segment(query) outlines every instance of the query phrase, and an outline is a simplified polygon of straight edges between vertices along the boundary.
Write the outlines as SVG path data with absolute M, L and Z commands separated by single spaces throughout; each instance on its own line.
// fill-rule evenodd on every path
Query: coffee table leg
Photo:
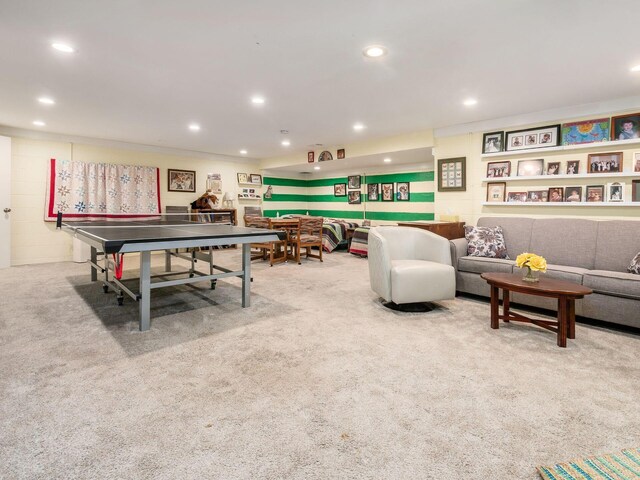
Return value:
M 568 299 L 567 301 L 568 307 L 567 311 L 568 333 L 568 339 L 575 339 L 575 299 Z
M 492 285 L 491 288 L 491 329 L 499 329 L 499 288 Z
M 509 321 L 510 298 L 510 294 L 509 290 L 503 289 L 503 321 L 508 323 Z
M 558 332 L 557 345 L 560 347 L 566 347 L 568 318 L 567 317 L 567 298 L 564 296 L 559 296 L 558 301 Z

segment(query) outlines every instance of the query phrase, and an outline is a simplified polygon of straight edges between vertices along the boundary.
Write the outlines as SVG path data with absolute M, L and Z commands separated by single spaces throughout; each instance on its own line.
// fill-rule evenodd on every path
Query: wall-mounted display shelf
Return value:
M 485 202 L 482 203 L 483 206 L 511 206 L 554 207 L 568 207 L 572 208 L 575 207 L 640 207 L 640 202 Z
M 640 144 L 640 139 L 633 139 L 631 140 L 620 140 L 571 145 L 543 148 L 529 149 L 525 149 L 514 151 L 507 151 L 494 153 L 482 154 L 481 158 L 486 159 L 491 158 L 511 156 L 516 156 L 526 154 L 533 154 L 537 156 L 544 156 L 547 152 L 570 151 L 592 149 L 610 149 L 623 146 L 636 145 Z
M 550 181 L 570 179 L 593 179 L 604 178 L 627 177 L 627 178 L 634 177 L 640 177 L 640 172 L 617 172 L 613 173 L 604 173 L 600 174 L 596 173 L 570 174 L 546 175 L 526 176 L 504 177 L 487 177 L 482 179 L 482 182 L 507 182 L 516 181 L 539 180 L 548 180 Z
M 260 200 L 261 198 L 259 195 L 245 196 L 241 194 L 238 194 L 238 199 L 241 200 Z
M 239 182 L 238 181 L 238 185 L 249 186 L 257 187 L 261 187 L 262 185 L 262 183 Z

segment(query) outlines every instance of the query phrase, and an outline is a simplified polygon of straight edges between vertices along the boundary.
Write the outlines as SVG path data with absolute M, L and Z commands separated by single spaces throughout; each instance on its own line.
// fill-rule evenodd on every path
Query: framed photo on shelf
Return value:
M 528 198 L 528 193 L 526 192 L 509 192 L 507 196 L 507 202 L 511 203 L 516 202 L 526 202 Z
M 249 183 L 249 177 L 247 173 L 237 173 L 237 179 L 238 183 Z
M 566 173 L 567 175 L 571 175 L 578 174 L 579 172 L 580 161 L 578 160 L 575 160 L 571 161 L 567 161 L 566 169 Z
M 563 187 L 553 187 L 548 189 L 548 202 L 563 202 L 564 198 L 564 191 Z
M 536 159 L 534 160 L 519 160 L 518 165 L 517 176 L 539 176 L 543 174 L 544 164 L 544 159 Z
M 611 173 L 622 172 L 623 164 L 623 152 L 611 152 L 609 153 L 600 153 L 588 154 L 588 158 L 587 163 L 588 173 Z
M 338 184 L 334 184 L 334 196 L 337 197 L 343 197 L 347 195 L 346 190 L 346 184 L 344 183 L 336 183 Z
M 449 191 L 466 191 L 466 157 L 460 157 L 456 158 L 442 159 L 438 160 L 438 191 L 446 192 Z
M 503 151 L 504 137 L 504 131 L 498 132 L 485 133 L 483 136 L 483 145 L 482 154 L 495 153 Z
M 640 152 L 634 152 L 633 155 L 633 172 L 638 173 L 640 172 Z
M 381 186 L 381 199 L 383 202 L 386 201 L 393 202 L 394 200 L 394 184 L 392 183 L 382 183 Z
M 546 175 L 558 175 L 560 170 L 560 162 L 548 162 L 547 164 Z
M 607 202 L 624 202 L 624 183 L 617 182 L 607 183 Z
M 361 202 L 361 198 L 359 189 L 354 191 L 349 191 L 348 194 L 348 203 L 351 204 L 360 204 Z
M 506 134 L 506 151 L 514 151 L 528 149 L 553 147 L 560 145 L 560 124 L 508 132 Z
M 506 191 L 506 182 L 491 182 L 487 184 L 487 194 L 486 201 L 493 203 L 501 203 L 505 201 Z
M 603 202 L 605 198 L 605 185 L 592 185 L 586 187 L 586 192 L 585 196 L 586 198 L 586 202 Z
M 410 199 L 410 183 L 408 182 L 398 182 L 396 185 L 396 193 L 397 201 L 409 201 Z
M 562 145 L 572 145 L 606 141 L 610 139 L 610 118 L 595 119 L 562 124 Z
M 548 198 L 548 191 L 546 190 L 537 190 L 535 191 L 528 191 L 528 196 L 527 201 L 530 202 L 546 202 Z
M 344 159 L 345 157 L 345 149 L 338 149 L 337 152 L 337 159 Z
M 501 178 L 510 176 L 511 165 L 511 161 L 502 161 L 498 162 L 489 162 L 487 165 L 487 171 L 486 178 Z
M 308 163 L 314 163 L 315 161 L 315 152 L 313 151 L 309 151 L 307 155 L 308 155 Z
M 565 187 L 565 195 L 564 202 L 582 202 L 582 186 L 572 186 L 570 187 Z
M 640 116 L 640 112 L 631 114 L 616 116 L 611 118 L 611 131 L 612 129 L 611 140 L 627 140 L 640 138 L 639 132 Z
M 262 176 L 259 174 L 250 174 L 249 179 L 251 184 L 261 185 L 262 183 Z
M 359 175 L 355 175 L 351 176 L 348 176 L 348 188 L 351 189 L 360 189 L 361 185 L 361 176 Z
M 380 184 L 376 183 L 372 184 L 367 184 L 367 200 L 370 201 L 377 201 L 379 200 L 380 188 Z
M 640 180 L 632 180 L 632 197 L 631 201 L 634 202 L 640 202 Z
M 168 169 L 168 191 L 173 192 L 196 192 L 196 171 Z

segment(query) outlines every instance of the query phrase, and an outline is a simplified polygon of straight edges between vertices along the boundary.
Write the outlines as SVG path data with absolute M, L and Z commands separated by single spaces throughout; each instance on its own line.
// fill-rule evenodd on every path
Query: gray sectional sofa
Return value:
M 467 241 L 463 238 L 451 240 L 452 261 L 456 272 L 456 291 L 485 296 L 490 296 L 489 286 L 479 275 L 485 272 L 498 272 L 521 273 L 520 269 L 515 266 L 515 259 L 520 253 L 531 252 L 544 256 L 548 264 L 548 272 L 542 275 L 574 282 L 590 288 L 595 292 L 576 302 L 576 314 L 585 317 L 640 328 L 640 275 L 627 273 L 627 268 L 634 257 L 640 250 L 640 221 L 623 220 L 598 221 L 585 219 L 563 218 L 541 219 L 509 217 L 484 217 L 479 219 L 478 226 L 488 227 L 501 226 L 504 234 L 509 260 L 475 257 L 467 256 Z M 511 302 L 556 310 L 557 306 L 555 299 L 513 293 Z

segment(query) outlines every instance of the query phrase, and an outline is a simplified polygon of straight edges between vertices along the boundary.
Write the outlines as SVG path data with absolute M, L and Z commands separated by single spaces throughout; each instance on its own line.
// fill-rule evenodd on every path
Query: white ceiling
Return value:
M 113 0 L 105 2 L 86 0 L 0 0 L 0 125 L 33 129 L 32 120 L 43 119 L 46 131 L 231 155 L 246 147 L 250 156 L 260 158 L 307 150 L 315 143 L 338 146 L 373 138 L 500 117 L 637 95 L 640 88 L 640 73 L 630 74 L 629 67 L 640 63 L 640 47 L 636 36 L 640 1 L 606 2 L 599 0 L 461 0 L 446 2 L 439 0 L 327 0 L 323 1 Z M 379 60 L 365 59 L 361 53 L 366 44 L 381 43 L 389 49 L 389 55 Z M 68 56 L 52 50 L 48 44 L 58 39 L 73 44 L 79 52 Z M 58 104 L 46 108 L 35 100 L 44 94 L 54 97 Z M 268 103 L 258 109 L 249 102 L 252 95 L 263 94 Z M 290 130 L 291 147 L 286 149 L 280 145 L 282 128 Z M 474 108 L 464 107 L 461 102 L 470 95 L 480 101 Z M 191 121 L 203 125 L 199 134 L 186 129 Z M 360 134 L 351 129 L 357 120 L 368 127 Z

